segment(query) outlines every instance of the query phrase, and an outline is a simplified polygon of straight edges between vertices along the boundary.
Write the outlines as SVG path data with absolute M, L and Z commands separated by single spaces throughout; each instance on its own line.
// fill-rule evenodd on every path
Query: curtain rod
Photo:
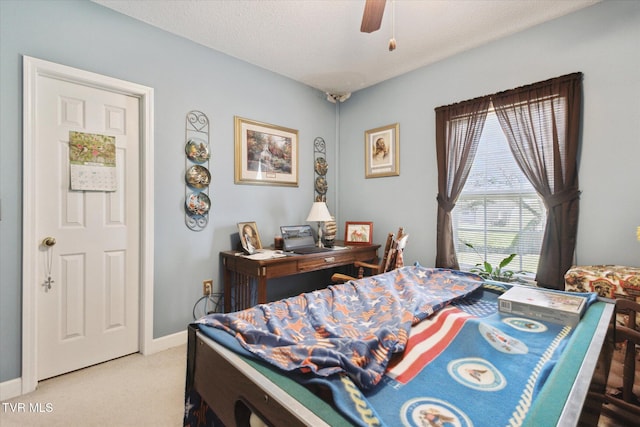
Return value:
M 437 111 L 443 109 L 449 109 L 455 107 L 462 106 L 468 103 L 476 102 L 482 100 L 499 96 L 512 92 L 516 92 L 526 90 L 530 90 L 535 87 L 541 86 L 545 86 L 569 80 L 582 79 L 584 73 L 580 72 L 573 73 L 545 80 L 538 82 L 520 86 L 514 88 L 493 93 L 493 94 L 482 96 L 438 107 L 433 110 Z

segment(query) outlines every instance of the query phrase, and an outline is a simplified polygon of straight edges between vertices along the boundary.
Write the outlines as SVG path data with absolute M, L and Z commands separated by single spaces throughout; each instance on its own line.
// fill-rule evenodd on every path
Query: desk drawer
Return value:
M 354 260 L 353 254 L 349 253 L 341 253 L 336 251 L 334 252 L 325 253 L 316 257 L 303 259 L 298 261 L 298 271 L 302 272 L 306 271 L 319 270 L 325 268 L 352 263 Z

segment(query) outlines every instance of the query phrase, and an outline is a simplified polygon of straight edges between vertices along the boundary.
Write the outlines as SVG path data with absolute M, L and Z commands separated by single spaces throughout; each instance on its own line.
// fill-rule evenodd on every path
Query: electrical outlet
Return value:
M 208 296 L 212 294 L 212 292 L 213 280 L 209 279 L 210 280 L 204 280 L 203 283 L 203 295 Z

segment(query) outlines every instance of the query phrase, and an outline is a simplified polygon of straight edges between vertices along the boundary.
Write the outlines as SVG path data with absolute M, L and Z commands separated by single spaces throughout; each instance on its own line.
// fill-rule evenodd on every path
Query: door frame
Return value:
M 154 162 L 153 149 L 154 145 L 153 122 L 154 89 L 148 87 L 24 55 L 23 60 L 23 208 L 22 301 L 22 395 L 35 390 L 37 383 L 37 288 L 36 283 L 38 279 L 35 274 L 41 236 L 36 236 L 36 223 L 35 200 L 36 194 L 35 177 L 35 156 L 29 155 L 36 150 L 36 104 L 38 92 L 37 77 L 48 77 L 107 91 L 139 98 L 140 146 L 139 170 L 140 174 L 140 253 L 139 350 L 143 355 L 153 352 L 153 275 L 154 253 Z

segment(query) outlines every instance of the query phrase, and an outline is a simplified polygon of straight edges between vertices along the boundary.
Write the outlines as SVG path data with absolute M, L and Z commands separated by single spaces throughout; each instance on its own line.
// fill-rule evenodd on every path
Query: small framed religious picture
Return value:
M 370 178 L 394 176 L 398 176 L 400 168 L 400 160 L 399 156 L 400 152 L 399 145 L 399 123 L 389 125 L 365 131 L 365 178 Z
M 249 254 L 253 254 L 257 250 L 262 248 L 261 242 L 256 223 L 254 222 L 242 222 L 238 223 L 238 227 L 240 239 L 243 248 L 245 252 Z

